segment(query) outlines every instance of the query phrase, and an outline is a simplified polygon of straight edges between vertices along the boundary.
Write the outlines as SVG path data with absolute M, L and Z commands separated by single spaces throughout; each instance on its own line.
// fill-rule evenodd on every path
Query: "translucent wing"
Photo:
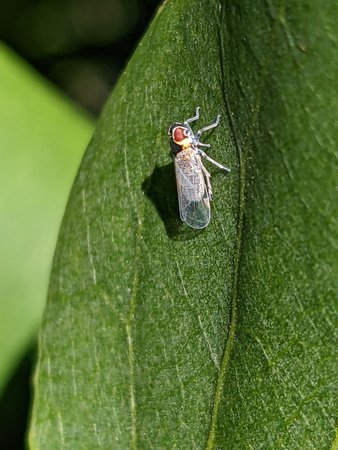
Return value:
M 208 224 L 210 220 L 210 202 L 204 175 L 201 168 L 201 164 L 199 158 L 195 160 L 191 158 L 187 159 L 180 159 L 176 157 L 174 160 L 175 162 L 175 168 L 180 215 L 181 219 L 191 227 L 197 229 L 205 228 Z

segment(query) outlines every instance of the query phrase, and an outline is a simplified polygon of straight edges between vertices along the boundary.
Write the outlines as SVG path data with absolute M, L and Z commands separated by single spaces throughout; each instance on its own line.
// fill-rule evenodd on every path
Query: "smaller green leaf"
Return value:
M 68 101 L 51 85 L 45 81 L 6 47 L 1 43 L 0 48 L 0 121 L 1 125 L 0 138 L 0 189 L 1 193 L 0 208 L 0 272 L 1 276 L 0 289 L 0 391 L 19 356 L 25 348 L 37 327 L 45 301 L 49 272 L 58 229 L 70 187 L 81 158 L 83 151 L 92 131 L 92 122 L 84 113 L 76 108 Z

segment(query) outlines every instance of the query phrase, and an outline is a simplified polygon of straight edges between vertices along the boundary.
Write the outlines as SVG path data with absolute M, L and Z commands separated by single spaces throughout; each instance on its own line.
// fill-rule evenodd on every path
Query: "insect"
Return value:
M 173 123 L 170 127 L 168 133 L 170 137 L 170 144 L 174 160 L 177 188 L 180 216 L 181 220 L 185 222 L 191 227 L 195 229 L 203 229 L 210 223 L 210 202 L 212 199 L 212 189 L 210 179 L 210 174 L 204 166 L 202 162 L 202 157 L 228 174 L 231 171 L 208 156 L 200 147 L 205 147 L 210 148 L 209 144 L 200 143 L 200 138 L 201 134 L 218 126 L 220 118 L 219 114 L 215 121 L 194 133 L 190 126 L 190 123 L 199 119 L 199 107 L 197 107 L 195 115 L 181 123 Z

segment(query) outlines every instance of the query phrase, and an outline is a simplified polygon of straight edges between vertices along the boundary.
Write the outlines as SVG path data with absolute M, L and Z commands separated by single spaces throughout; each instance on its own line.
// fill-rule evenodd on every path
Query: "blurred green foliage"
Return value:
M 71 97 L 94 114 L 98 114 L 121 70 L 159 2 L 155 0 L 10 0 L 3 0 L 0 6 L 0 37 L 48 78 L 58 85 Z
M 84 149 L 93 130 L 93 121 L 81 111 L 64 98 L 60 92 L 44 80 L 5 46 L 0 45 L 0 161 L 0 236 L 0 390 L 1 390 L 18 360 L 37 330 L 45 300 L 50 269 L 57 233 L 69 191 Z

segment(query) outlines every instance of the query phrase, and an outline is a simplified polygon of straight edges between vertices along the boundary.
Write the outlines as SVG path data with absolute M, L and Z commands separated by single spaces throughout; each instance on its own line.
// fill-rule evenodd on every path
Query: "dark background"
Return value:
M 159 3 L 157 0 L 0 0 L 0 38 L 46 77 L 58 86 L 69 96 L 94 115 L 98 115 L 118 76 L 145 30 Z
M 159 1 L 154 0 L 0 0 L 0 39 L 4 42 L 67 95 L 93 115 L 98 116 L 121 71 L 124 67 L 154 14 Z M 36 357 L 36 345 L 33 343 L 13 374 L 0 398 L 0 450 L 20 450 L 25 448 L 25 435 L 29 417 L 31 390 L 31 379 Z

